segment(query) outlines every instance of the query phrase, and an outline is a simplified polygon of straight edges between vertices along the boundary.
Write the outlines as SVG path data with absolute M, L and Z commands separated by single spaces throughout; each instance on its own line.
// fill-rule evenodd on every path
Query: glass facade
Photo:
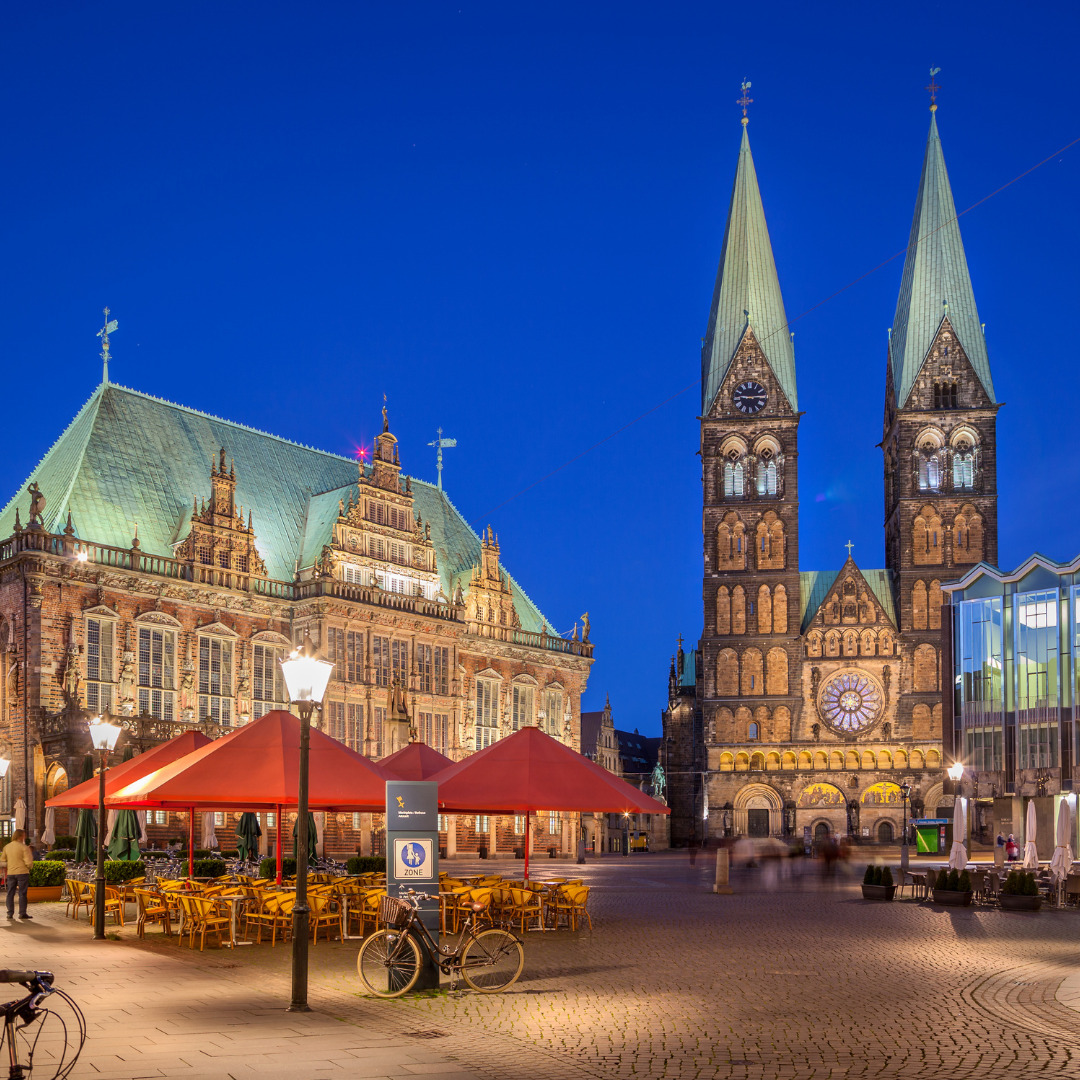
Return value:
M 963 760 L 977 771 L 1003 770 L 1004 687 L 1002 598 L 965 601 L 959 605 L 957 617 L 958 628 L 956 657 L 959 670 L 956 681 L 957 697 L 956 715 L 961 718 L 964 735 Z

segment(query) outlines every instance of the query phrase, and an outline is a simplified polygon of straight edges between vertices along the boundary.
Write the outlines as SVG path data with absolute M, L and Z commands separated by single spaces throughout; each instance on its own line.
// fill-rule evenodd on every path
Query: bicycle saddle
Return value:
M 481 902 L 472 902 L 469 906 L 474 913 L 478 913 L 484 911 L 487 905 Z

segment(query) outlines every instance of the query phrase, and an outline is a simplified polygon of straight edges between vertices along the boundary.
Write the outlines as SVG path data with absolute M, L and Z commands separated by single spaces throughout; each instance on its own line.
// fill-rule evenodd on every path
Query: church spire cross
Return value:
M 116 331 L 118 326 L 118 320 L 109 320 L 110 309 L 106 306 L 103 310 L 105 318 L 105 323 L 102 329 L 97 332 L 97 336 L 102 339 L 102 351 L 100 355 L 103 362 L 103 384 L 109 384 L 108 365 L 110 357 L 109 334 Z
M 742 107 L 742 124 L 745 126 L 748 122 L 747 111 L 748 105 L 753 103 L 753 99 L 748 97 L 748 91 L 751 87 L 751 82 L 744 79 L 741 85 L 742 97 L 735 102 Z
M 936 92 L 941 89 L 940 85 L 935 83 L 935 76 L 941 71 L 940 67 L 934 67 L 930 69 L 930 82 L 925 88 L 930 94 L 931 103 L 930 108 L 930 112 L 936 112 L 937 107 L 936 102 Z
M 845 546 L 848 552 L 848 558 L 850 559 L 852 556 L 853 542 L 850 541 L 849 540 Z

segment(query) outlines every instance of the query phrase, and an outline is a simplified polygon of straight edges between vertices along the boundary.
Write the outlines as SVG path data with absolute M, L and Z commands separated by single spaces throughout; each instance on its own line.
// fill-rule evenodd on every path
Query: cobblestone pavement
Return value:
M 1080 911 L 1008 913 L 989 908 L 945 909 L 918 902 L 864 903 L 852 879 L 826 883 L 812 873 L 767 889 L 755 870 L 734 875 L 732 896 L 713 896 L 711 857 L 691 868 L 684 853 L 606 859 L 581 868 L 552 863 L 540 870 L 580 873 L 590 885 L 594 931 L 526 934 L 526 972 L 508 994 L 436 993 L 386 1003 L 361 996 L 355 970 L 357 942 L 319 944 L 312 949 L 311 1000 L 317 1011 L 307 1018 L 279 1011 L 288 998 L 289 952 L 280 946 L 189 953 L 152 930 L 143 944 L 125 927 L 120 942 L 88 943 L 89 931 L 49 912 L 41 924 L 19 924 L 2 938 L 4 964 L 55 965 L 76 997 L 90 1006 L 94 1035 L 83 1076 L 374 1076 L 415 1074 L 454 1078 L 707 1077 L 760 1078 L 1013 1077 L 1022 1069 L 1080 1077 L 1076 1048 L 1080 1034 Z M 12 945 L 14 935 L 45 938 L 37 951 L 27 939 Z

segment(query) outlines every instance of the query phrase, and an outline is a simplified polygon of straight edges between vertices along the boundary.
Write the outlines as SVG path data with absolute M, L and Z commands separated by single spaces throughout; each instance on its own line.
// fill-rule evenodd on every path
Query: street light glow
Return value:
M 961 780 L 963 775 L 964 767 L 960 761 L 956 761 L 948 768 L 948 776 L 955 782 Z
M 99 751 L 103 750 L 112 751 L 115 747 L 119 735 L 121 731 L 121 727 L 110 722 L 99 716 L 91 720 L 89 724 L 89 731 L 94 749 Z
M 318 658 L 309 636 L 305 635 L 304 643 L 289 655 L 288 659 L 279 661 L 291 702 L 321 704 L 334 664 Z

